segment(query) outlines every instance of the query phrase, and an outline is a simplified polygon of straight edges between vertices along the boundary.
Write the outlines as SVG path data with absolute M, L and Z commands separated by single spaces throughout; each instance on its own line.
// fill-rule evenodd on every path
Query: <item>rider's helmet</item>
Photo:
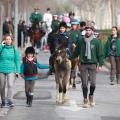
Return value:
M 70 22 L 70 18 L 66 16 L 64 17 L 63 18 L 63 22 L 68 23 Z
M 33 47 L 32 46 L 28 47 L 27 47 L 25 51 L 26 56 L 28 53 L 32 53 L 34 56 L 35 52 L 35 51 Z
M 73 19 L 71 22 L 71 24 L 78 24 L 79 26 L 80 22 L 76 19 Z
M 59 25 L 59 30 L 60 28 L 60 27 L 64 27 L 67 28 L 67 26 L 65 22 L 61 22 Z

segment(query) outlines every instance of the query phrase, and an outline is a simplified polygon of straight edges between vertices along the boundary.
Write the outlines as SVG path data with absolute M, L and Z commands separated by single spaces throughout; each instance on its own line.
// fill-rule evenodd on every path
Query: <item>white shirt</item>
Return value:
M 43 17 L 43 21 L 45 22 L 46 21 L 51 21 L 52 23 L 52 14 L 50 13 L 45 13 Z

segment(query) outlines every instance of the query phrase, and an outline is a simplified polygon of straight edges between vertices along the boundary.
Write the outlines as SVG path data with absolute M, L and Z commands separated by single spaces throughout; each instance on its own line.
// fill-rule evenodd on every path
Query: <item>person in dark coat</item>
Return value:
M 21 47 L 21 34 L 23 30 L 22 21 L 23 20 L 20 20 L 18 26 L 18 47 Z
M 8 35 L 6 34 L 10 34 L 9 25 L 9 19 L 7 17 L 5 21 L 3 24 L 3 36 Z

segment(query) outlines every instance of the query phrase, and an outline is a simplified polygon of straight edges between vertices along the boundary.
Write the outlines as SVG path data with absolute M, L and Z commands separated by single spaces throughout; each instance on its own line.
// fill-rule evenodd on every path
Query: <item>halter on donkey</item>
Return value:
M 69 83 L 70 74 L 71 66 L 67 58 L 66 54 L 66 50 L 63 46 L 59 46 L 57 49 L 57 55 L 54 66 L 55 68 L 55 73 L 56 89 L 56 103 L 59 104 L 63 104 L 68 98 L 67 92 Z
M 37 47 L 36 54 L 38 54 L 38 50 L 40 46 L 40 41 L 42 36 L 42 32 L 40 30 L 39 25 L 39 21 L 36 17 L 34 20 L 34 24 L 33 22 L 30 32 L 30 40 L 32 44 L 33 47 L 37 46 L 35 47 Z

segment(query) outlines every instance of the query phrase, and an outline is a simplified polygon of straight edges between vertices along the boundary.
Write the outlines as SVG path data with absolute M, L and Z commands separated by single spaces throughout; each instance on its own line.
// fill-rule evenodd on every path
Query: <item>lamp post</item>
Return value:
M 15 6 L 14 19 L 14 42 L 16 49 L 18 46 L 18 0 L 15 0 Z

